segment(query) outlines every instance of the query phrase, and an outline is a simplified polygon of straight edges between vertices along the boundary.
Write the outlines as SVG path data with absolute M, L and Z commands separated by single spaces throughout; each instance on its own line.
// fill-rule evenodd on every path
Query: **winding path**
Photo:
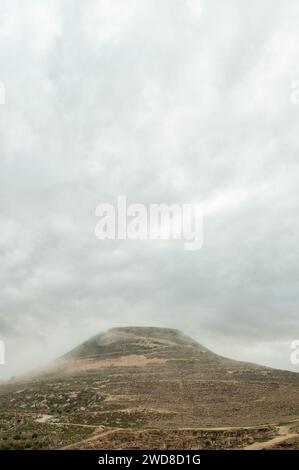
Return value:
M 243 448 L 245 450 L 260 450 L 269 449 L 273 447 L 275 445 L 290 439 L 294 438 L 299 437 L 299 433 L 291 433 L 290 430 L 290 425 L 286 425 L 284 426 L 278 426 L 278 436 L 275 437 L 267 441 L 260 442 L 256 442 L 250 445 Z
M 108 429 L 102 426 L 77 423 L 67 423 L 51 421 L 52 416 L 48 415 L 42 415 L 36 421 L 40 423 L 46 423 L 55 426 L 71 426 L 89 428 L 93 428 L 94 432 L 91 436 L 81 440 L 60 448 L 60 450 L 74 449 L 83 444 L 99 440 L 102 437 L 124 430 L 123 428 L 113 428 Z M 266 441 L 259 442 L 255 442 L 242 448 L 244 450 L 259 450 L 270 449 L 274 446 L 290 439 L 299 438 L 299 433 L 290 431 L 291 425 L 299 421 L 298 419 L 296 419 L 285 425 L 274 425 L 278 431 L 278 435 Z M 203 428 L 180 428 L 183 430 L 195 429 L 205 431 L 220 431 L 242 429 L 254 429 L 256 426 L 239 427 L 229 426 L 227 427 Z

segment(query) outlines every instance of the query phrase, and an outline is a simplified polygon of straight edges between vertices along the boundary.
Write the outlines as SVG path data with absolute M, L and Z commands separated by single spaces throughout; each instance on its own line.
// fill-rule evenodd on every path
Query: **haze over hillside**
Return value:
M 298 335 L 299 222 L 298 211 L 298 106 L 291 101 L 297 94 L 299 43 L 299 2 L 250 1 L 164 0 L 17 1 L 3 0 L 0 4 L 1 31 L 0 118 L 1 145 L 0 162 L 0 252 L 1 262 L 0 291 L 0 338 L 7 346 L 7 364 L 0 368 L 0 378 L 18 374 L 34 361 L 36 366 L 67 351 L 69 346 L 114 325 L 136 324 L 169 325 L 200 333 L 197 338 L 206 345 L 217 344 L 217 351 L 236 359 L 243 348 L 243 358 L 275 367 L 290 368 L 290 344 Z M 202 249 L 192 254 L 184 251 L 182 240 L 98 240 L 95 236 L 95 210 L 99 203 L 111 204 L 115 209 L 120 195 L 126 196 L 129 203 L 143 204 L 147 210 L 151 204 L 192 204 L 204 208 L 204 241 Z M 6 103 L 1 105 L 1 90 L 6 92 Z
M 280 422 L 291 422 L 299 417 L 299 374 L 268 368 L 254 364 L 240 362 L 219 356 L 177 330 L 165 328 L 143 327 L 112 328 L 88 340 L 54 362 L 51 366 L 20 381 L 13 382 L 0 386 L 0 413 L 4 428 L 10 426 L 17 416 L 26 428 L 29 419 L 32 427 L 47 426 L 51 429 L 60 424 L 65 427 L 65 432 L 61 432 L 57 446 L 74 445 L 79 449 L 102 445 L 103 433 L 110 432 L 113 440 L 104 444 L 113 447 L 133 445 L 142 446 L 143 438 L 153 446 L 157 445 L 157 434 L 171 431 L 174 437 L 171 442 L 185 440 L 189 443 L 204 432 L 224 428 L 221 432 L 232 433 L 230 444 L 238 447 L 251 442 L 258 436 L 273 437 L 278 429 L 274 425 Z M 82 429 L 94 430 L 91 441 L 83 439 L 79 445 Z M 71 440 L 67 430 L 70 426 L 77 430 Z M 194 429 L 194 437 L 183 436 L 187 429 Z M 242 431 L 232 431 L 231 427 L 242 427 Z M 217 445 L 228 446 L 220 439 Z

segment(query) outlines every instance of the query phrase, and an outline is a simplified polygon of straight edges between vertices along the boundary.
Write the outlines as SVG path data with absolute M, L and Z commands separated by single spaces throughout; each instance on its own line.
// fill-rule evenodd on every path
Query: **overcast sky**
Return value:
M 291 101 L 291 82 L 299 77 L 299 4 L 297 0 L 276 1 L 272 0 L 86 0 L 0 0 L 0 79 L 5 86 L 5 104 L 0 105 L 0 337 L 7 345 L 7 366 L 0 366 L 0 377 L 12 375 L 52 359 L 89 337 L 113 326 L 134 325 L 168 326 L 178 328 L 220 354 L 290 369 L 290 342 L 299 338 L 299 220 L 298 211 L 299 181 L 299 106 Z M 178 241 L 98 241 L 95 236 L 95 208 L 101 202 L 114 203 L 119 195 L 126 195 L 131 203 L 202 203 L 207 209 L 204 220 L 204 243 L 201 251 L 187 252 Z

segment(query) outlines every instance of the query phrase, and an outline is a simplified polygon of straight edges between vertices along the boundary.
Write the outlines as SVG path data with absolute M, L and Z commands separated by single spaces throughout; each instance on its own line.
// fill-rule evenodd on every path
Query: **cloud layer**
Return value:
M 0 376 L 11 375 L 55 357 L 89 336 L 112 326 L 133 325 L 159 325 L 179 328 L 219 353 L 290 369 L 290 342 L 299 337 L 298 297 L 299 257 L 298 183 L 299 107 L 291 102 L 291 82 L 299 77 L 299 6 L 297 0 L 252 2 L 204 0 L 73 0 L 29 1 L 3 0 L 0 7 L 0 80 L 5 84 L 6 102 L 0 110 L 0 337 L 7 344 L 7 365 L 0 368 Z M 199 252 L 183 252 L 180 242 L 120 241 L 100 241 L 95 238 L 95 208 L 101 202 L 113 203 L 123 193 L 131 202 L 152 203 L 201 203 L 205 206 L 204 245 Z

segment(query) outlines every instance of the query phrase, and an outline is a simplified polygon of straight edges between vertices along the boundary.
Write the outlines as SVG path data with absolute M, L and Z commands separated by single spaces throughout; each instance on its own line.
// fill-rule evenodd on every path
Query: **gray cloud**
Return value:
M 254 1 L 247 5 L 238 1 L 152 0 L 27 1 L 26 6 L 17 0 L 3 1 L 0 8 L 0 78 L 6 87 L 6 104 L 0 107 L 0 338 L 6 340 L 8 364 L 0 369 L 2 375 L 16 373 L 55 357 L 89 336 L 111 326 L 134 324 L 160 325 L 180 328 L 219 353 L 290 369 L 289 343 L 299 335 L 298 304 L 298 153 L 299 108 L 290 102 L 290 84 L 299 74 L 298 1 Z M 198 252 L 185 252 L 177 242 L 99 242 L 94 235 L 94 210 L 99 202 L 114 202 L 123 193 L 132 202 L 201 202 L 206 209 L 204 247 Z

